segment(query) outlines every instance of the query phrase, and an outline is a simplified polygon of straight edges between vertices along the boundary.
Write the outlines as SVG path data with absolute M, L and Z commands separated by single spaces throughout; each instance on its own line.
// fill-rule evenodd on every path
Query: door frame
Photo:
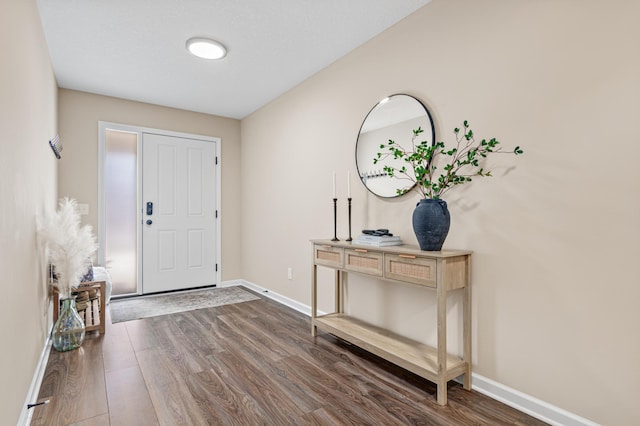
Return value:
M 142 237 L 143 205 L 141 185 L 143 148 L 142 143 L 142 137 L 144 133 L 198 140 L 215 143 L 216 165 L 215 169 L 216 179 L 215 192 L 216 214 L 216 257 L 215 262 L 216 266 L 216 283 L 220 283 L 222 274 L 221 256 L 222 222 L 221 183 L 221 166 L 222 162 L 221 153 L 221 138 L 217 137 L 186 133 L 103 121 L 98 121 L 98 198 L 97 202 L 98 224 L 98 243 L 97 260 L 99 265 L 105 265 L 105 236 L 106 232 L 104 188 L 104 169 L 106 138 L 106 130 L 112 130 L 133 133 L 137 134 L 137 178 L 138 194 L 136 219 L 137 223 L 137 257 L 138 261 L 137 274 L 137 295 L 142 294 Z

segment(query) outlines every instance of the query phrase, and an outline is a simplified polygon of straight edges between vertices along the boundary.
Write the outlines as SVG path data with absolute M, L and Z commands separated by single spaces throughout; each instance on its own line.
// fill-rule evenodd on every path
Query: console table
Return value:
M 312 298 L 312 335 L 316 337 L 318 328 L 323 330 L 400 366 L 435 383 L 437 387 L 437 402 L 441 405 L 447 404 L 447 382 L 463 374 L 464 389 L 471 390 L 471 326 L 470 251 L 449 250 L 434 252 L 422 251 L 417 247 L 408 245 L 381 247 L 359 245 L 347 242 L 324 240 L 312 240 L 313 249 Z M 354 273 L 383 280 L 393 284 L 410 284 L 434 289 L 437 303 L 437 344 L 435 348 L 409 339 L 345 314 L 342 297 L 345 273 Z M 463 291 L 463 358 L 447 353 L 446 298 L 448 291 Z M 335 269 L 335 312 L 319 316 L 317 310 L 317 266 Z

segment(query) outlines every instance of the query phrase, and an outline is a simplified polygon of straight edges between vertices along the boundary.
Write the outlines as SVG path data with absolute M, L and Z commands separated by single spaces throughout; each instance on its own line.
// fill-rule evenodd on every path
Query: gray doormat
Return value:
M 109 305 L 111 322 L 115 323 L 176 313 L 255 300 L 261 299 L 237 286 L 232 287 L 214 288 L 202 290 L 174 293 L 120 300 L 111 300 Z

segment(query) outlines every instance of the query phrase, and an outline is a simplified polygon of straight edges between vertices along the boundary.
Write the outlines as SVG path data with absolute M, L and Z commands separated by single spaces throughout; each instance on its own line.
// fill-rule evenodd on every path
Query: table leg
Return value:
M 447 328 L 446 323 L 447 319 L 446 300 L 446 291 L 443 285 L 439 284 L 436 289 L 437 297 L 437 356 L 438 370 L 437 393 L 437 402 L 441 405 L 446 405 L 447 401 L 447 382 L 445 378 L 447 367 Z M 443 273 L 444 266 L 438 268 L 438 274 Z M 442 284 L 442 279 L 438 281 Z
M 317 265 L 314 264 L 312 274 L 312 293 L 311 297 L 312 301 L 311 311 L 312 321 L 311 320 L 312 326 L 311 333 L 313 337 L 317 336 L 317 328 L 315 324 L 315 320 L 317 316 Z
M 471 270 L 470 257 L 467 257 L 466 274 L 466 279 L 463 296 L 463 357 L 467 366 L 467 370 L 463 379 L 463 385 L 464 389 L 471 390 L 472 386 L 471 379 L 472 353 L 471 346 L 472 342 L 471 317 L 471 287 L 470 276 Z
M 341 288 L 341 273 L 338 269 L 335 272 L 334 284 L 335 292 L 335 312 L 337 313 L 341 313 L 342 311 Z

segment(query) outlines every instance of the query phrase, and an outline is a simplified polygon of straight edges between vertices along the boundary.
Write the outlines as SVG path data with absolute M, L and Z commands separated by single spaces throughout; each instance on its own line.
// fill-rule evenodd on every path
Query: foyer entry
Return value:
M 114 296 L 144 294 L 215 285 L 219 277 L 218 239 L 220 224 L 218 216 L 219 194 L 219 138 L 214 138 L 100 122 L 100 160 L 99 231 L 99 262 L 107 267 L 111 275 Z

